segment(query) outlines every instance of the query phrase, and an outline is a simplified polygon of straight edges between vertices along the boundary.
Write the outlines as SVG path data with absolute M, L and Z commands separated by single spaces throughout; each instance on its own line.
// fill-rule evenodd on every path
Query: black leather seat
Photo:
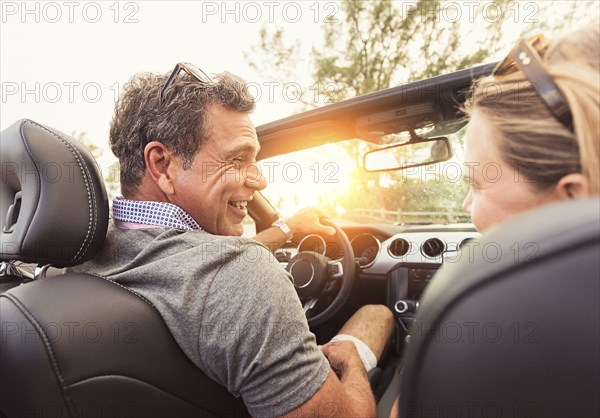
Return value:
M 1 338 L 0 343 L 0 411 L 5 417 L 42 416 L 210 417 L 215 416 L 248 416 L 247 410 L 240 399 L 235 398 L 201 372 L 182 352 L 155 308 L 142 297 L 115 283 L 98 276 L 82 274 L 65 274 L 38 279 L 16 286 L 0 295 Z M 106 235 L 108 219 L 108 204 L 102 178 L 93 158 L 85 148 L 67 135 L 29 120 L 21 120 L 2 132 L 0 137 L 2 172 L 0 219 L 1 228 L 0 260 L 18 260 L 62 267 L 76 265 L 92 258 L 100 248 Z M 19 277 L 13 275 L 8 281 L 15 285 Z
M 441 270 L 424 294 L 407 350 L 401 384 L 401 417 L 443 416 L 464 417 L 599 417 L 600 369 L 600 215 L 599 198 L 551 205 L 525 214 L 484 235 L 472 252 L 463 251 L 460 261 Z

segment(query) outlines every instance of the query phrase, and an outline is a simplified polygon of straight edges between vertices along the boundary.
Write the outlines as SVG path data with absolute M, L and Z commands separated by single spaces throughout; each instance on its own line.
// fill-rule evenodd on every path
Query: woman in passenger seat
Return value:
M 590 25 L 552 42 L 546 42 L 541 36 L 528 40 L 522 40 L 496 68 L 491 76 L 481 79 L 473 85 L 471 97 L 464 109 L 471 119 L 466 134 L 465 172 L 471 186 L 463 205 L 478 230 L 483 231 L 513 216 L 541 205 L 567 199 L 587 198 L 599 194 L 600 114 L 600 35 L 598 25 Z
M 568 199 L 588 198 L 600 195 L 600 26 L 597 22 L 549 43 L 539 36 L 529 40 L 522 40 L 496 68 L 492 75 L 478 80 L 472 87 L 471 96 L 464 109 L 470 119 L 466 137 L 465 172 L 471 186 L 463 205 L 479 231 L 484 231 L 516 215 L 545 204 Z M 401 402 L 397 399 L 391 412 L 392 417 L 405 416 Z

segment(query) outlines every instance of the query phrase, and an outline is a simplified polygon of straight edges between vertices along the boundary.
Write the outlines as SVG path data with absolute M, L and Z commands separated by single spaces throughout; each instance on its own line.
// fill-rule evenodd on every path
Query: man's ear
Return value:
M 173 155 L 165 145 L 157 141 L 152 141 L 145 146 L 144 153 L 145 163 L 149 176 L 155 184 L 164 194 L 169 195 L 174 194 L 174 188 L 173 181 L 175 173 L 176 165 Z
M 561 178 L 557 184 L 555 191 L 560 198 L 564 200 L 569 199 L 581 199 L 591 197 L 591 190 L 588 178 L 580 173 L 571 173 Z

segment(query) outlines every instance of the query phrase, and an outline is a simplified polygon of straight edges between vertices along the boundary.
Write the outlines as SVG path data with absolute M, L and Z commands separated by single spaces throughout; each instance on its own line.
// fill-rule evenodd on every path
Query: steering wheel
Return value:
M 305 300 L 304 309 L 309 326 L 316 326 L 322 324 L 336 314 L 342 307 L 349 297 L 355 277 L 355 263 L 353 251 L 348 237 L 340 227 L 330 221 L 323 220 L 322 223 L 334 227 L 344 255 L 341 260 L 333 260 L 326 256 L 314 251 L 301 251 L 289 261 L 286 269 L 292 276 L 294 280 L 294 285 L 300 299 Z M 316 315 L 312 316 L 311 311 L 322 298 L 331 296 L 335 290 L 339 281 L 341 281 L 341 285 L 337 294 L 327 307 Z

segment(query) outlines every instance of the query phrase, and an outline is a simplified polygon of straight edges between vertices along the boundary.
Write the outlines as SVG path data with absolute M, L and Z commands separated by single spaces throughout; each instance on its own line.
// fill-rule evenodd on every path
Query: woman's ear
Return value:
M 588 178 L 580 173 L 572 173 L 567 175 L 566 175 L 560 179 L 556 187 L 555 191 L 560 198 L 564 200 L 569 199 L 581 199 L 591 197 L 591 190 Z
M 166 195 L 170 195 L 174 194 L 173 173 L 174 166 L 176 165 L 172 155 L 167 147 L 159 141 L 152 141 L 147 144 L 144 150 L 144 156 L 148 174 L 157 187 Z

